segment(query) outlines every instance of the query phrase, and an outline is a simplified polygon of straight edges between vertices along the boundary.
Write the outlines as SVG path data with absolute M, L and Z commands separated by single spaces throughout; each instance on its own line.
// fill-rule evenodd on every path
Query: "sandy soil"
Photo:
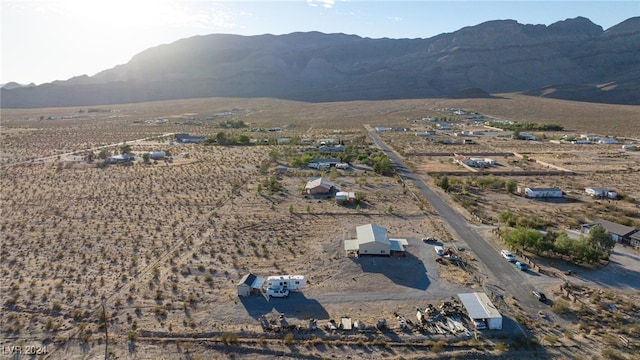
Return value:
M 401 331 L 393 321 L 394 311 L 413 319 L 415 307 L 450 298 L 455 292 L 479 288 L 472 276 L 453 265 L 442 266 L 435 262 L 432 249 L 419 240 L 426 235 L 451 240 L 440 219 L 429 206 L 416 200 L 392 177 L 380 177 L 363 165 L 360 170 L 340 172 L 334 180 L 343 190 L 363 192 L 366 200 L 359 208 L 338 206 L 332 199 L 306 198 L 300 192 L 308 178 L 322 173 L 297 168 L 274 180 L 285 190 L 271 193 L 267 190 L 277 164 L 268 162 L 273 146 L 227 147 L 170 144 L 165 134 L 183 132 L 210 136 L 222 130 L 215 121 L 198 124 L 185 121 L 184 113 L 213 114 L 238 107 L 238 117 L 256 128 L 283 127 L 285 133 L 255 132 L 250 135 L 258 141 L 286 136 L 352 139 L 366 134 L 361 124 L 381 121 L 390 126 L 407 124 L 407 119 L 437 114 L 443 100 L 362 103 L 306 104 L 260 99 L 248 101 L 215 99 L 115 106 L 105 113 L 82 113 L 75 109 L 3 110 L 1 191 L 2 271 L 2 345 L 47 345 L 52 358 L 100 358 L 104 350 L 103 298 L 107 310 L 110 351 L 118 358 L 229 358 L 250 356 L 264 358 L 380 357 L 419 358 L 437 343 L 444 340 L 448 356 L 498 356 L 511 346 L 525 352 L 531 348 L 516 343 L 498 345 L 506 340 L 498 333 L 479 340 L 441 339 Z M 611 161 L 606 173 L 584 176 L 517 178 L 518 182 L 540 186 L 563 186 L 577 201 L 553 207 L 496 191 L 468 189 L 481 205 L 474 211 L 489 220 L 508 207 L 529 215 L 557 219 L 557 225 L 573 226 L 577 220 L 623 212 L 635 222 L 636 204 L 618 201 L 619 210 L 580 195 L 581 188 L 605 181 L 621 193 L 638 197 L 637 162 L 631 153 L 621 160 L 599 147 L 591 147 L 599 162 Z M 393 323 L 393 331 L 385 334 L 330 334 L 297 334 L 293 343 L 286 344 L 282 334 L 263 334 L 257 316 L 284 312 L 292 323 L 304 325 L 308 317 L 325 320 L 347 315 L 368 325 L 383 317 Z M 345 258 L 341 242 L 347 230 L 367 222 L 385 226 L 393 237 L 409 239 L 408 257 L 400 259 Z M 237 298 L 235 284 L 248 271 L 264 276 L 275 274 L 303 274 L 310 280 L 307 289 L 286 299 Z M 589 167 L 589 156 L 576 153 L 576 148 L 544 147 L 501 139 L 488 139 L 473 146 L 475 150 L 521 151 L 559 166 Z M 124 140 L 139 154 L 160 149 L 172 152 L 175 161 L 99 168 L 85 161 L 88 152 L 117 151 Z M 466 152 L 467 146 L 430 144 L 405 134 L 384 139 L 408 152 Z M 408 159 L 421 173 L 452 166 L 436 157 L 412 156 Z M 529 333 L 542 339 L 553 317 L 537 317 Z M 501 306 L 511 320 L 519 313 L 508 298 Z M 538 348 L 539 357 L 553 357 L 565 350 Z M 562 341 L 569 349 L 593 343 L 568 339 Z M 622 117 L 636 109 L 621 107 L 606 110 Z M 226 333 L 240 334 L 236 341 L 222 337 Z M 450 107 L 471 103 L 453 100 Z

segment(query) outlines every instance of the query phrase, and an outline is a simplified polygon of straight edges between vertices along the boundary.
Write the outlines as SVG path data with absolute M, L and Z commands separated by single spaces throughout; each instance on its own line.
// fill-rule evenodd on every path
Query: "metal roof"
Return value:
M 357 251 L 359 250 L 359 246 L 358 241 L 357 239 L 350 239 L 344 241 L 344 247 L 345 251 Z
M 240 280 L 238 284 L 239 285 L 245 284 L 251 286 L 256 278 L 256 275 L 250 273 L 245 275 L 240 279 Z
M 402 242 L 397 239 L 389 239 L 390 245 L 390 249 L 391 251 L 404 252 L 405 250 L 403 246 Z
M 628 236 L 639 230 L 635 228 L 615 223 L 605 220 L 600 219 L 590 224 L 583 225 L 584 228 L 590 228 L 594 226 L 599 224 L 606 230 L 610 233 L 621 236 Z
M 253 274 L 249 273 L 242 277 L 238 283 L 238 285 L 244 285 L 242 284 L 248 285 L 252 288 L 254 288 L 258 289 L 262 287 L 265 281 L 265 279 L 257 276 Z
M 459 297 L 466 309 L 471 319 L 479 319 L 502 318 L 502 317 L 497 309 L 492 303 L 485 292 L 475 292 L 473 293 L 466 293 L 458 294 Z
M 549 192 L 562 191 L 561 189 L 557 188 L 525 188 L 528 189 L 531 191 L 538 192 Z
M 357 226 L 356 231 L 359 245 L 368 243 L 377 242 L 391 246 L 388 236 L 387 231 L 384 227 L 372 224 L 368 224 L 366 225 Z
M 312 189 L 320 186 L 328 190 L 335 186 L 334 185 L 334 184 L 328 181 L 321 177 L 313 179 L 312 179 L 308 181 L 305 187 L 305 189 Z

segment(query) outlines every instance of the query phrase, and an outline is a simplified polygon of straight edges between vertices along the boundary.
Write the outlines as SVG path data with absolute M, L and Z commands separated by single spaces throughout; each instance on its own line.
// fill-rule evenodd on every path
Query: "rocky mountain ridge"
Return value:
M 640 17 L 631 18 L 606 30 L 585 18 L 579 17 L 548 25 L 524 25 L 512 20 L 495 20 L 425 39 L 373 39 L 350 35 L 313 32 L 278 35 L 245 36 L 218 34 L 193 37 L 148 49 L 134 56 L 129 62 L 90 76 L 85 75 L 28 88 L 1 89 L 2 108 L 18 108 L 60 106 L 80 106 L 205 97 L 269 97 L 316 102 L 335 101 L 484 96 L 488 93 L 522 92 L 534 96 L 545 96 L 570 100 L 640 105 L 640 21 Z

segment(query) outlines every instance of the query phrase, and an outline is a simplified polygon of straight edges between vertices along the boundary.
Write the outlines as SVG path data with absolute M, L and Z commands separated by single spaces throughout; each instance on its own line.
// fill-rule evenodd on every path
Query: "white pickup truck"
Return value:
M 282 298 L 287 298 L 289 294 L 289 290 L 288 289 L 274 288 L 269 288 L 266 293 L 269 298 L 273 297 Z
M 516 261 L 516 257 L 509 251 L 504 249 L 502 250 L 501 251 L 501 255 L 510 262 L 514 262 Z

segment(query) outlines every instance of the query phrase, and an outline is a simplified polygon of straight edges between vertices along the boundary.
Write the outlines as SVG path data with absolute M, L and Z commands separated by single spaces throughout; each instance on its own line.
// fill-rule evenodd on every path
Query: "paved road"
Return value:
M 469 225 L 461 214 L 451 207 L 418 176 L 409 170 L 398 155 L 387 146 L 374 130 L 369 129 L 369 133 L 374 141 L 391 160 L 399 174 L 407 181 L 411 181 L 443 219 L 445 225 L 461 238 L 487 268 L 487 284 L 495 285 L 496 290 L 502 293 L 505 298 L 513 296 L 518 299 L 521 305 L 537 309 L 548 308 L 536 300 L 532 294 L 534 287 L 529 284 L 528 277 L 543 276 L 530 271 L 523 272 L 500 256 L 499 249 L 494 248 L 477 232 Z

